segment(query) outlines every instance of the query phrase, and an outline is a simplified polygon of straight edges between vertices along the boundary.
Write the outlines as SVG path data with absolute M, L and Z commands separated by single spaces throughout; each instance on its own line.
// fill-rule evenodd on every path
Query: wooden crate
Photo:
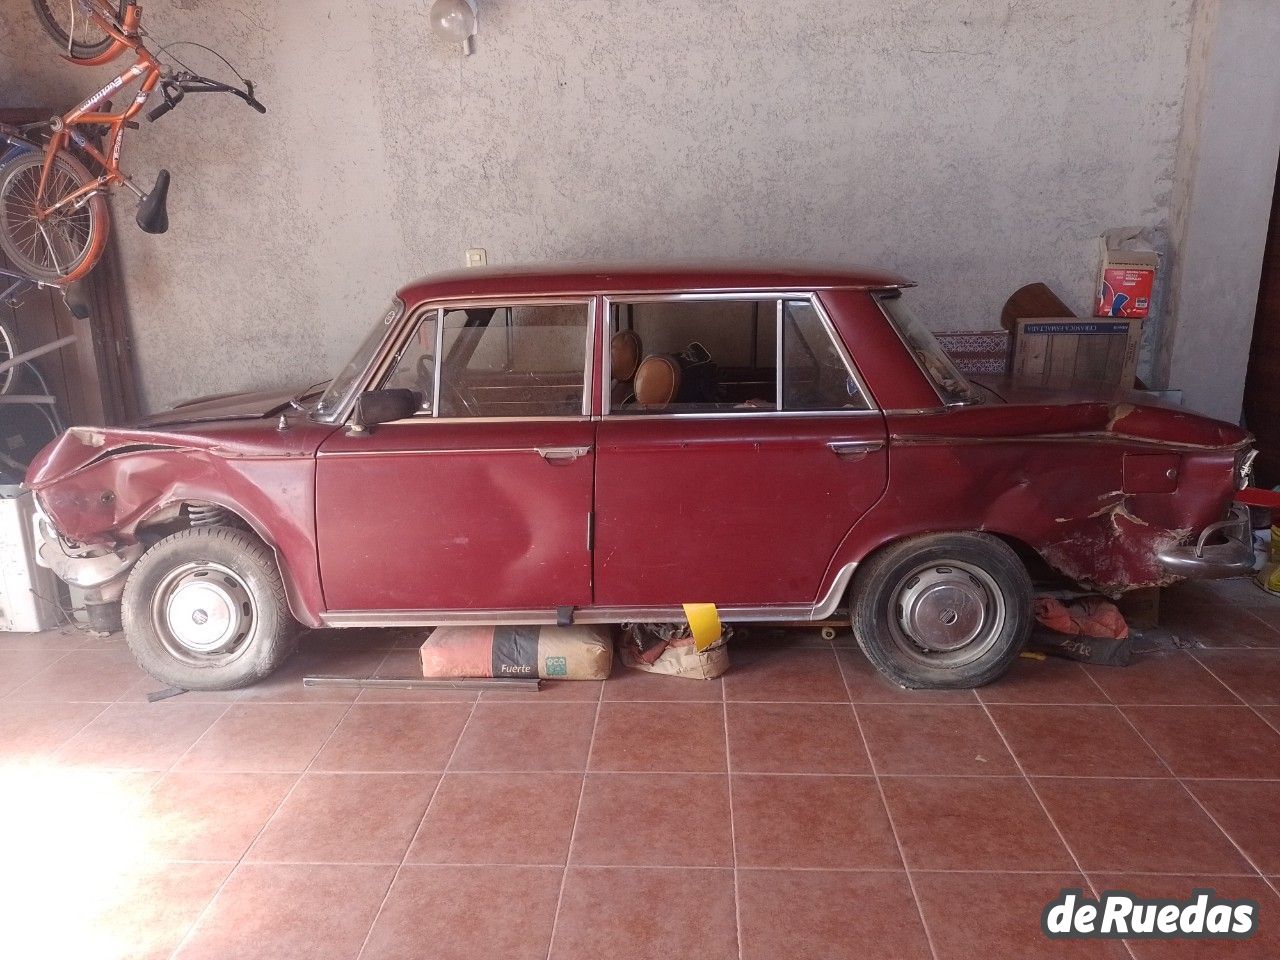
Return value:
M 1085 384 L 1133 387 L 1142 325 L 1142 320 L 1113 318 L 1087 319 L 1063 317 L 1059 318 L 1025 318 L 1016 320 L 1013 368 L 1013 377 L 1024 383 L 1059 386 Z

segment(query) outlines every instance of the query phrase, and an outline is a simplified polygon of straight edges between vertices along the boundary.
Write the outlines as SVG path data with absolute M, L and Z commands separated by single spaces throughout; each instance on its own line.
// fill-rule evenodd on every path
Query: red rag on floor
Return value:
M 1059 633 L 1111 639 L 1126 639 L 1130 633 L 1123 615 L 1114 604 L 1102 597 L 1083 597 L 1065 604 L 1053 597 L 1037 597 L 1033 604 L 1034 615 L 1039 623 L 1049 629 Z

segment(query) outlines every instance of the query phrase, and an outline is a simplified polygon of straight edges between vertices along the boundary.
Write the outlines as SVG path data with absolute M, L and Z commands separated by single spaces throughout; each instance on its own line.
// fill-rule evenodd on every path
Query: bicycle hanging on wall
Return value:
M 144 192 L 119 168 L 124 131 L 138 128 L 134 119 L 158 87 L 164 100 L 147 114 L 153 122 L 174 108 L 189 93 L 230 93 L 264 114 L 267 108 L 255 98 L 253 84 L 236 73 L 244 88 L 195 74 L 163 47 L 155 55 L 145 46 L 140 7 L 132 0 L 110 4 L 102 0 L 32 0 L 44 29 L 63 46 L 65 59 L 82 66 L 99 66 L 131 52 L 135 63 L 65 115 L 15 129 L 33 149 L 16 151 L 0 167 L 0 247 L 17 270 L 38 282 L 64 285 L 85 276 L 101 258 L 109 235 L 108 192 L 121 185 L 138 196 L 137 226 L 150 233 L 164 233 L 168 226 L 166 204 L 170 178 L 167 170 L 160 171 L 153 189 Z M 137 94 L 122 111 L 111 113 L 110 96 L 137 81 Z M 158 55 L 177 62 L 178 69 L 160 63 Z M 92 142 L 97 134 L 103 135 L 101 150 Z

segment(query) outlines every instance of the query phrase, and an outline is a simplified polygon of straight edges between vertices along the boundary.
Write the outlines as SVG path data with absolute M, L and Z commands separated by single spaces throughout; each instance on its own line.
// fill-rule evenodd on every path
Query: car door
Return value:
M 887 483 L 886 427 L 814 297 L 777 294 L 767 297 L 675 298 L 614 301 L 606 306 L 609 335 L 631 337 L 645 357 L 630 384 L 614 378 L 604 396 L 613 395 L 597 431 L 595 603 L 605 607 L 671 606 L 690 601 L 733 607 L 814 604 L 833 556 L 850 528 L 880 497 Z M 654 377 L 678 368 L 680 385 L 669 401 L 653 392 L 645 368 L 651 357 Z
M 329 611 L 537 611 L 547 615 L 559 606 L 587 606 L 592 598 L 589 532 L 594 464 L 594 429 L 585 392 L 593 312 L 592 302 L 539 300 L 433 308 L 412 325 L 385 375 L 370 386 L 414 388 L 423 401 L 415 417 L 374 427 L 365 435 L 338 430 L 322 445 L 317 458 L 317 542 L 325 600 Z

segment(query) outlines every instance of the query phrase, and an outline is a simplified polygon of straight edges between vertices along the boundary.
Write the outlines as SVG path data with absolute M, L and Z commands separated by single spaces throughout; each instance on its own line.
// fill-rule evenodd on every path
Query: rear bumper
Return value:
M 1179 577 L 1198 579 L 1215 579 L 1253 575 L 1255 571 L 1255 559 L 1251 538 L 1251 531 L 1248 508 L 1242 504 L 1233 504 L 1228 519 L 1210 525 L 1200 532 L 1195 542 L 1168 547 L 1158 553 L 1158 559 L 1165 570 Z M 1208 542 L 1220 538 L 1221 542 Z

